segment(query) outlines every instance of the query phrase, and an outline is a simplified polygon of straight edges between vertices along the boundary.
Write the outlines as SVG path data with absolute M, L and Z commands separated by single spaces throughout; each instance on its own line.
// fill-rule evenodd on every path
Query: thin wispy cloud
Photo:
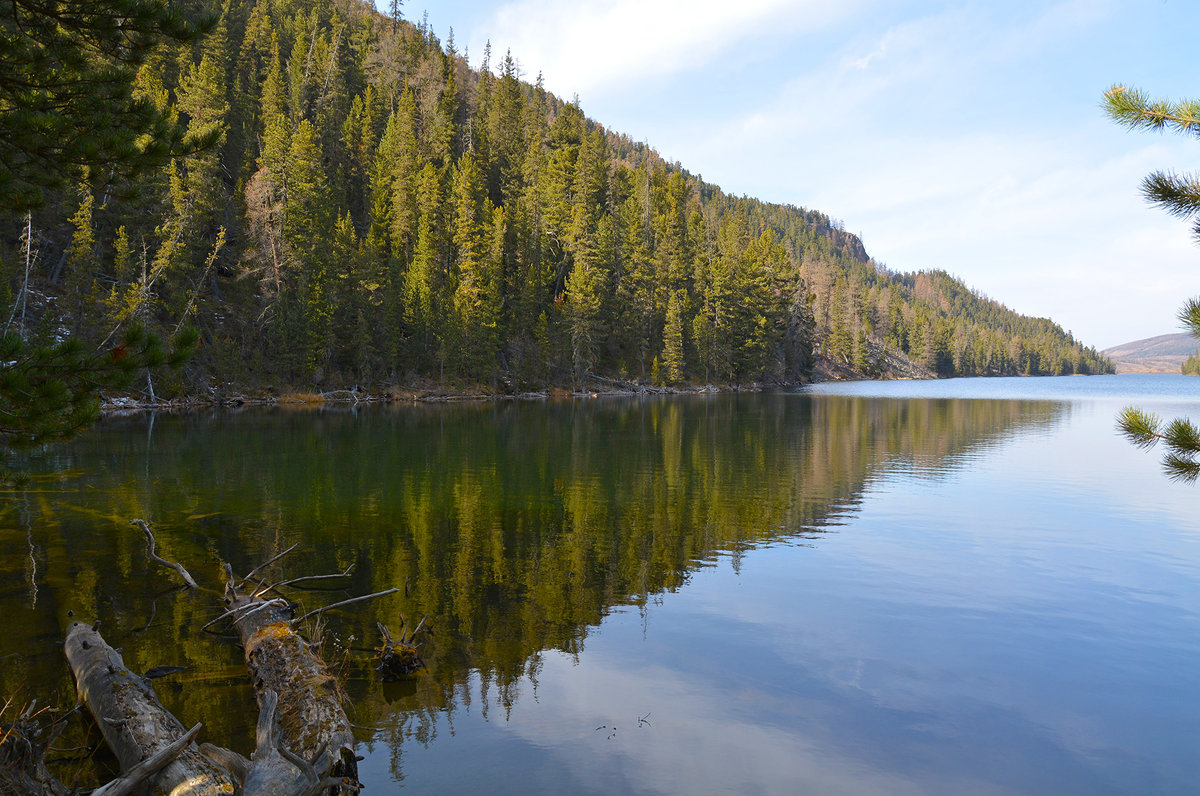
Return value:
M 734 49 L 747 45 L 749 40 L 805 30 L 814 31 L 853 12 L 859 2 L 832 4 L 815 0 L 744 0 L 735 4 L 713 0 L 605 0 L 601 2 L 560 3 L 553 0 L 520 0 L 500 5 L 472 37 L 472 52 L 480 52 L 485 39 L 490 39 L 494 52 L 512 51 L 529 77 L 541 70 L 550 88 L 566 95 L 603 91 L 629 84 L 703 70 Z
M 785 81 L 767 103 L 704 134 L 688 136 L 674 154 L 726 188 L 775 201 L 787 201 L 825 211 L 863 235 L 869 253 L 897 270 L 944 269 L 1020 311 L 1054 318 L 1090 343 L 1108 345 L 1172 329 L 1173 310 L 1187 290 L 1183 262 L 1197 261 L 1185 226 L 1145 206 L 1136 191 L 1142 175 L 1159 165 L 1187 162 L 1193 142 L 1167 138 L 1126 139 L 1112 146 L 1121 135 L 1094 105 L 1064 113 L 1070 123 L 1056 124 L 1053 114 L 1023 107 L 1039 89 L 1040 74 L 1014 68 L 1032 54 L 1044 60 L 1066 38 L 1083 34 L 1103 17 L 1094 8 L 1065 3 L 1000 26 L 973 10 L 953 9 L 898 24 L 872 36 L 854 32 L 835 57 Z M 1119 285 L 1134 280 L 1138 287 L 1124 291 Z M 1008 75 L 1005 82 L 990 77 L 997 72 Z M 769 156 L 770 170 L 756 166 Z

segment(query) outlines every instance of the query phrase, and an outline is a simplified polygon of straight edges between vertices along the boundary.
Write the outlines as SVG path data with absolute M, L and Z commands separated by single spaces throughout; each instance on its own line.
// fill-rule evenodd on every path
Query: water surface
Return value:
M 327 615 L 325 654 L 348 679 L 368 792 L 789 793 L 1185 793 L 1198 781 L 1200 529 L 1196 487 L 1173 484 L 1160 475 L 1156 456 L 1128 445 L 1113 432 L 1116 409 L 1133 401 L 1166 415 L 1199 411 L 1193 379 L 1121 376 L 821 385 L 803 393 L 304 412 L 257 411 L 107 419 L 94 433 L 30 462 L 36 478 L 0 501 L 0 688 L 70 703 L 72 684 L 57 642 L 70 617 L 97 618 L 134 669 L 185 664 L 189 671 L 156 682 L 162 699 L 186 724 L 203 720 L 207 738 L 249 752 L 253 726 L 252 697 L 236 646 L 198 628 L 215 615 L 220 561 L 243 571 L 297 541 L 278 577 L 355 568 L 351 582 L 334 591 L 292 593 L 306 608 L 395 585 L 402 594 Z M 401 617 L 429 616 L 435 632 L 424 647 L 429 668 L 405 684 L 380 684 L 368 661 L 378 619 L 396 627 Z M 151 520 L 166 553 L 185 562 L 209 592 L 182 594 L 145 557 L 132 517 Z

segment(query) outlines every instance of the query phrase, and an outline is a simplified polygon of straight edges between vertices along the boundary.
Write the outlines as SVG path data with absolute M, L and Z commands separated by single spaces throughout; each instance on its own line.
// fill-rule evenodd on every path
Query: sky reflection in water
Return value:
M 836 535 L 802 545 L 781 543 L 720 560 L 644 610 L 615 611 L 589 637 L 582 656 L 543 653 L 537 676 L 502 720 L 494 707 L 486 724 L 456 719 L 457 739 L 408 753 L 410 762 L 427 753 L 430 763 L 408 779 L 414 791 L 460 789 L 473 777 L 512 792 L 531 776 L 553 790 L 665 793 L 1068 793 L 1192 792 L 1199 767 L 1193 753 L 1200 680 L 1195 674 L 1200 626 L 1195 600 L 1200 554 L 1192 493 L 1161 478 L 1154 457 L 1134 450 L 1112 432 L 1116 391 L 1066 406 L 1054 422 L 1019 427 L 999 444 L 937 465 L 898 461 L 871 479 Z M 482 743 L 511 750 L 478 769 L 461 758 Z M 1159 394 L 1138 383 L 1132 393 L 1175 403 L 1174 384 Z
M 645 793 L 1064 793 L 1191 792 L 1200 772 L 1192 747 L 1199 730 L 1197 492 L 1161 477 L 1155 455 L 1136 450 L 1113 433 L 1113 414 L 1131 393 L 1165 414 L 1187 407 L 1188 380 L 1119 378 L 829 385 L 806 394 L 380 410 L 356 414 L 221 416 L 117 420 L 38 465 L 70 472 L 5 505 L 0 603 L 13 623 L 0 643 L 5 687 L 70 687 L 57 651 L 21 657 L 53 640 L 68 610 L 105 617 L 133 665 L 192 664 L 188 681 L 159 686 L 170 708 L 236 744 L 250 738 L 238 652 L 220 639 L 198 639 L 186 628 L 214 613 L 208 597 L 157 597 L 158 620 L 143 632 L 154 591 L 129 585 L 147 572 L 137 537 L 119 528 L 126 516 L 149 515 L 169 550 L 206 571 L 217 557 L 244 569 L 286 541 L 311 551 L 292 568 L 331 570 L 356 561 L 355 593 L 405 583 L 410 593 L 331 620 L 330 631 L 351 646 L 368 647 L 374 620 L 430 613 L 438 633 L 429 643 L 430 670 L 406 685 L 383 687 L 366 664 L 348 664 L 369 791 Z M 32 604 L 27 539 L 37 546 L 39 602 Z

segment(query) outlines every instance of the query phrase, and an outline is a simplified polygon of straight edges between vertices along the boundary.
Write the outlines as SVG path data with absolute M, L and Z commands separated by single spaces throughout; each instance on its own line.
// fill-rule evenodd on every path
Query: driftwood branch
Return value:
M 286 605 L 287 601 L 282 598 L 274 598 L 276 599 L 255 604 L 244 604 L 228 610 L 209 622 L 200 629 L 206 630 L 213 625 L 228 617 L 234 616 L 240 612 L 244 612 L 243 615 L 248 615 L 260 610 L 262 610 L 269 606 L 282 604 Z
M 152 560 L 176 571 L 182 578 L 189 588 L 196 589 L 198 585 L 191 575 L 181 564 L 169 561 L 159 556 L 156 551 L 156 544 L 155 539 L 147 523 L 141 519 L 130 520 L 130 524 L 139 526 L 146 536 L 148 545 L 148 557 Z
M 256 597 L 260 597 L 267 592 L 298 583 L 319 580 L 324 580 L 349 577 L 354 565 L 350 564 L 342 573 L 334 573 L 319 575 L 304 576 L 291 579 L 267 586 L 261 588 L 253 594 Z
M 262 564 L 252 570 L 242 579 L 242 583 L 244 584 L 250 581 L 254 575 L 265 569 L 283 557 L 295 550 L 299 546 L 299 542 L 274 556 Z M 227 568 L 227 572 L 231 573 L 231 569 Z
M 416 627 L 409 636 L 408 643 L 411 643 L 415 638 L 418 633 L 423 629 L 428 617 L 427 615 L 424 615 Z
M 399 592 L 398 587 L 379 592 L 348 599 L 316 609 L 305 614 L 297 619 L 293 620 L 293 624 L 299 624 L 311 617 L 332 609 L 355 603 L 388 595 Z
M 115 780 L 93 791 L 90 796 L 128 796 L 136 792 L 148 779 L 156 774 L 173 761 L 193 742 L 202 725 L 198 723 L 173 742 L 131 768 Z

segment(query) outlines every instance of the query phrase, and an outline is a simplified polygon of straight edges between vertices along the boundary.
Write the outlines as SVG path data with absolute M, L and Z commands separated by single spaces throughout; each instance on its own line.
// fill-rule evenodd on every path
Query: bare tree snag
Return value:
M 266 601 L 238 590 L 231 576 L 227 588 L 227 601 L 244 648 L 246 660 L 258 698 L 260 715 L 267 710 L 270 691 L 277 695 L 279 732 L 278 749 L 285 758 L 311 761 L 314 768 L 324 752 L 330 763 L 325 771 L 315 770 L 322 781 L 327 776 L 338 783 L 326 793 L 355 793 L 358 789 L 354 741 L 338 682 L 307 642 L 294 628 L 293 613 L 289 604 L 282 600 Z
M 68 629 L 64 651 L 77 683 L 77 690 L 96 720 L 107 744 L 117 757 L 123 773 L 128 774 L 141 763 L 166 749 L 186 734 L 183 725 L 162 706 L 149 683 L 129 670 L 118 653 L 108 645 L 97 631 L 83 622 L 74 622 Z M 235 782 L 228 772 L 200 753 L 194 743 L 189 742 L 157 772 L 143 771 L 151 793 L 173 796 L 222 796 L 235 793 Z
M 377 657 L 377 669 L 385 682 L 395 681 L 418 670 L 424 664 L 419 655 L 418 647 L 413 643 L 416 636 L 424 626 L 427 617 L 423 617 L 415 630 L 406 639 L 405 634 L 406 622 L 402 616 L 399 641 L 393 638 L 389 629 L 381 623 L 376 624 L 381 633 L 383 645 L 376 649 Z

